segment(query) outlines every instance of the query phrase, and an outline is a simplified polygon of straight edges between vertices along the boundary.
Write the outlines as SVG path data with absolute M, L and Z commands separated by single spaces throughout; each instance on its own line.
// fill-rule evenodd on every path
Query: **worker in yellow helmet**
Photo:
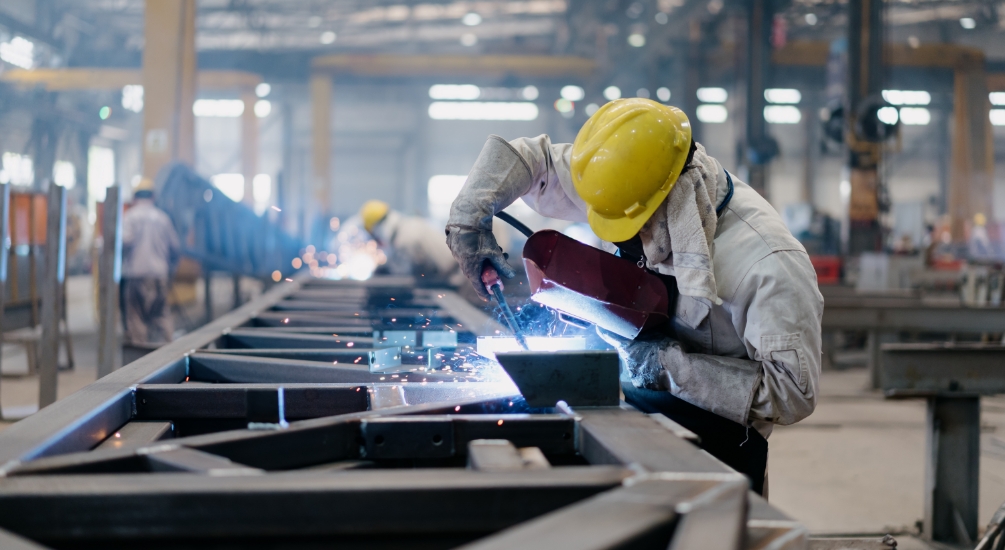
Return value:
M 677 290 L 671 301 L 672 337 L 664 335 L 628 340 L 602 332 L 622 357 L 622 385 L 627 402 L 647 413 L 661 412 L 698 434 L 705 449 L 750 478 L 754 491 L 764 490 L 768 437 L 774 424 L 792 424 L 814 411 L 821 354 L 821 319 L 823 303 L 808 255 L 773 208 L 756 191 L 724 170 L 692 137 L 689 120 L 680 109 L 637 98 L 608 102 L 585 123 L 572 144 L 553 144 L 546 135 L 509 141 L 490 135 L 452 208 L 446 230 L 448 245 L 475 289 L 486 296 L 479 277 L 486 261 L 508 278 L 514 274 L 489 230 L 493 215 L 520 198 L 537 213 L 559 219 L 588 223 L 598 237 L 617 246 L 619 253 L 664 278 L 668 288 Z
M 421 284 L 450 286 L 460 288 L 464 283 L 465 279 L 452 255 L 443 241 L 442 233 L 431 225 L 426 219 L 415 216 L 407 216 L 390 208 L 387 203 L 377 200 L 369 200 L 361 207 L 359 214 L 364 228 L 385 251 L 391 263 L 403 266 L 403 270 L 412 274 Z

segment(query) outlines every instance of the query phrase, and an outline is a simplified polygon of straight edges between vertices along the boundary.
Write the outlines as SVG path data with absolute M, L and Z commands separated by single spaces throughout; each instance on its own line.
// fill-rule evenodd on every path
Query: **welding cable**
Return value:
M 504 212 L 499 212 L 494 215 L 506 223 L 507 223 L 523 234 L 528 238 L 532 236 L 534 232 L 531 229 L 508 213 Z

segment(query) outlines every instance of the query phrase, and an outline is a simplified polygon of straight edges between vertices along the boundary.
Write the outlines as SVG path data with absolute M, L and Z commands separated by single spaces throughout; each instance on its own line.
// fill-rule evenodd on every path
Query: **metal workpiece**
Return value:
M 515 384 L 496 361 L 479 355 L 468 342 L 501 329 L 496 322 L 449 291 L 398 286 L 380 278 L 365 282 L 318 281 L 299 276 L 216 321 L 120 369 L 0 433 L 0 529 L 38 544 L 60 547 L 315 547 L 319 545 L 400 548 L 557 548 L 806 548 L 805 529 L 748 491 L 748 480 L 694 446 L 685 430 L 668 421 L 643 414 L 618 401 L 617 364 L 609 352 L 525 353 L 519 359 L 525 378 Z M 406 327 L 414 314 L 423 314 L 421 326 Z M 450 319 L 448 331 L 436 326 L 432 319 Z

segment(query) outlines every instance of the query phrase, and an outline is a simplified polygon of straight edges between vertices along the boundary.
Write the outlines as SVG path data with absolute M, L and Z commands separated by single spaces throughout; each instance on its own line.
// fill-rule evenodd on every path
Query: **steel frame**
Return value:
M 32 544 L 69 548 L 119 547 L 194 548 L 512 548 L 806 548 L 807 530 L 749 491 L 746 479 L 687 441 L 693 437 L 664 417 L 653 418 L 624 405 L 614 407 L 530 409 L 508 383 L 471 380 L 459 372 L 419 370 L 420 361 L 408 372 L 374 373 L 366 365 L 379 350 L 385 330 L 453 328 L 462 342 L 503 329 L 450 291 L 414 288 L 414 280 L 387 278 L 358 283 L 301 279 L 275 287 L 257 300 L 119 370 L 0 433 L 0 541 L 32 548 Z M 349 334 L 327 331 L 351 319 Z M 421 350 L 404 350 L 405 359 L 414 360 Z

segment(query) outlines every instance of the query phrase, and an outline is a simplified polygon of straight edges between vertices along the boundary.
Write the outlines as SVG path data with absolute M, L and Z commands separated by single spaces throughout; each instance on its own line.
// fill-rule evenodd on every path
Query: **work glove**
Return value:
M 491 135 L 488 139 L 468 176 L 467 180 L 451 206 L 449 219 L 446 228 L 447 244 L 462 271 L 482 298 L 488 300 L 490 296 L 481 281 L 483 266 L 487 260 L 504 278 L 512 278 L 516 273 L 509 265 L 492 232 L 492 217 L 528 192 L 533 182 L 533 174 L 528 164 L 509 143 L 499 136 Z
M 640 388 L 665 391 L 670 389 L 669 373 L 664 369 L 661 360 L 661 351 L 675 347 L 680 348 L 679 344 L 671 338 L 661 335 L 643 335 L 633 340 L 625 338 L 617 334 L 598 327 L 597 331 L 600 337 L 615 348 L 634 386 Z

